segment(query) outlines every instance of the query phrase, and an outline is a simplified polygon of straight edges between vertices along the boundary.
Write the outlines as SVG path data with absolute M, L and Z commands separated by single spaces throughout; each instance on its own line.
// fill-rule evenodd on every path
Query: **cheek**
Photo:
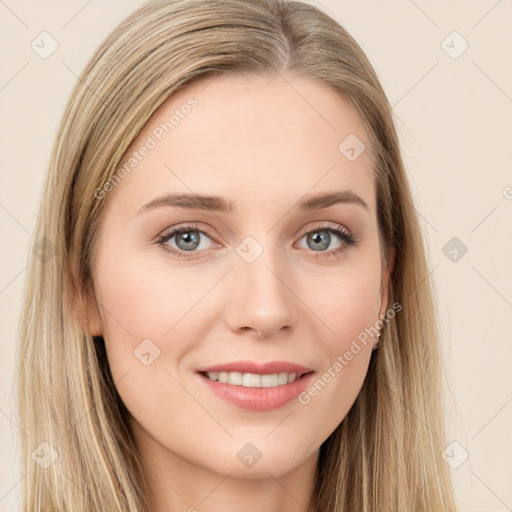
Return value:
M 106 256 L 96 264 L 97 271 L 95 276 L 97 293 L 99 298 L 103 327 L 103 332 L 113 376 L 120 377 L 136 363 L 140 363 L 136 356 L 150 352 L 150 360 L 155 359 L 154 365 L 175 362 L 190 341 L 190 335 L 186 336 L 182 329 L 187 322 L 188 314 L 204 293 L 198 286 L 194 286 L 192 281 L 197 280 L 191 273 L 178 268 L 172 269 L 151 263 L 150 258 L 137 258 L 126 255 L 114 262 Z M 114 254 L 107 249 L 103 254 Z M 203 288 L 206 286 L 203 278 Z
M 321 320 L 328 335 L 320 337 L 319 349 L 324 355 L 322 368 L 311 385 L 299 398 L 299 403 L 311 411 L 310 416 L 325 419 L 320 428 L 328 435 L 344 418 L 355 401 L 366 376 L 373 346 L 376 341 L 374 329 L 378 316 L 380 277 L 380 260 L 373 258 L 366 260 L 362 258 L 357 265 L 342 267 L 328 277 L 324 277 L 316 281 L 317 286 L 308 293 L 304 292 L 305 301 Z M 318 293 L 321 288 L 324 293 Z
M 187 411 L 190 404 L 181 384 L 180 364 L 200 337 L 200 330 L 190 324 L 191 320 L 200 308 L 196 306 L 204 292 L 191 283 L 191 274 L 179 269 L 162 268 L 148 263 L 149 258 L 131 258 L 127 255 L 115 264 L 105 258 L 103 262 L 98 261 L 96 277 L 98 294 L 103 305 L 102 318 L 105 344 L 108 362 L 117 389 L 124 404 L 133 416 L 149 422 L 148 427 L 163 426 L 169 430 L 174 428 L 169 421 L 169 408 Z M 200 279 L 196 276 L 194 283 L 200 285 Z
M 375 259 L 367 262 L 363 261 L 359 264 L 340 268 L 327 275 L 317 276 L 314 287 L 309 286 L 309 293 L 305 288 L 303 292 L 304 300 L 322 321 L 327 329 L 328 335 L 324 339 L 326 353 L 334 356 L 347 349 L 351 341 L 355 339 L 375 323 L 378 318 L 380 277 L 380 261 Z

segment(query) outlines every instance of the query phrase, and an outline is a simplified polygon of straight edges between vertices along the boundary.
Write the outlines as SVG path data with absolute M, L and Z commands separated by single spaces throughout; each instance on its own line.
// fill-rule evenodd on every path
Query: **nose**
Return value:
M 293 285 L 290 271 L 284 271 L 285 263 L 282 256 L 277 256 L 276 251 L 266 250 L 254 261 L 250 264 L 237 254 L 235 258 L 234 267 L 229 276 L 227 305 L 225 313 L 226 322 L 231 330 L 238 333 L 251 332 L 259 338 L 269 338 L 294 329 L 298 318 L 297 301 L 293 292 Z

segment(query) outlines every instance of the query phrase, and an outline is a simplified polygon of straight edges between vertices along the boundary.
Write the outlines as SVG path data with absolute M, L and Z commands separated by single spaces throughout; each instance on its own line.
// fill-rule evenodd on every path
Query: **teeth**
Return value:
M 213 371 L 205 373 L 211 380 L 247 387 L 274 387 L 294 382 L 297 378 L 297 373 L 291 373 L 283 372 L 272 374 L 263 375 L 237 372 L 218 372 Z

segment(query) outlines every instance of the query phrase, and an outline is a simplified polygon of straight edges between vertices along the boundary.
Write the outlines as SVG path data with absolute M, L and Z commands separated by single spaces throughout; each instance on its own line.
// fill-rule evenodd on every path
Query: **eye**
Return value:
M 157 240 L 157 243 L 163 247 L 167 251 L 180 257 L 192 257 L 192 254 L 187 254 L 210 248 L 213 242 L 205 230 L 201 229 L 193 225 L 187 225 L 176 228 L 173 228 L 164 232 Z
M 214 247 L 216 245 L 213 241 L 207 229 L 199 227 L 193 224 L 188 224 L 182 226 L 171 228 L 162 233 L 155 242 L 166 251 L 180 258 L 192 258 L 196 257 L 198 252 Z M 299 241 L 299 246 L 310 250 L 314 253 L 313 257 L 320 258 L 338 257 L 351 246 L 355 246 L 358 242 L 354 236 L 345 228 L 341 226 L 328 224 L 316 227 L 316 228 L 305 233 Z M 306 246 L 300 244 L 304 239 Z
M 338 256 L 344 251 L 351 246 L 355 246 L 358 242 L 355 238 L 347 229 L 340 226 L 325 225 L 309 231 L 299 240 L 299 246 L 311 249 L 313 251 L 319 253 L 314 257 L 323 257 Z M 304 239 L 306 246 L 300 244 Z

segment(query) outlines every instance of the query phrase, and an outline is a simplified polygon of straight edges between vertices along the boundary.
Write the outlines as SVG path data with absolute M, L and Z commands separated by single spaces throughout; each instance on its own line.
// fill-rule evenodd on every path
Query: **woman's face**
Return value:
M 313 80 L 285 75 L 287 79 L 264 76 L 222 76 L 199 80 L 168 99 L 145 126 L 121 162 L 120 181 L 97 190 L 98 200 L 106 201 L 93 259 L 94 294 L 97 306 L 89 306 L 90 333 L 104 336 L 108 360 L 117 389 L 131 416 L 129 420 L 139 447 L 160 460 L 179 461 L 218 473 L 259 477 L 281 475 L 316 457 L 321 444 L 343 420 L 359 393 L 377 337 L 368 333 L 385 310 L 389 271 L 381 272 L 374 178 L 365 130 L 352 106 L 327 87 Z

